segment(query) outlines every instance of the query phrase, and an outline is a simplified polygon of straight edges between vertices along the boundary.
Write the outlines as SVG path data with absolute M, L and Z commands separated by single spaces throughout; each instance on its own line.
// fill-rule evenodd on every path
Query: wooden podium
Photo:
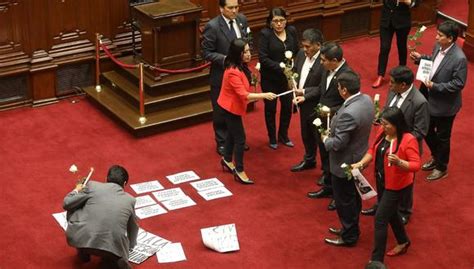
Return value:
M 132 8 L 131 15 L 135 25 L 139 30 L 141 34 L 142 52 L 142 58 L 147 63 L 161 68 L 172 69 L 177 69 L 193 67 L 202 62 L 200 54 L 199 29 L 199 24 L 202 8 L 186 0 L 162 0 L 158 2 L 140 5 Z M 162 75 L 158 72 L 153 72 L 147 68 L 147 74 L 155 80 L 160 80 Z

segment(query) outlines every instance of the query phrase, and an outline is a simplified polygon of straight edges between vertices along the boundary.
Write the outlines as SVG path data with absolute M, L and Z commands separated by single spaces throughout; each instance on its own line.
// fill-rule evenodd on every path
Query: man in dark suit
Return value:
M 430 116 L 428 102 L 421 92 L 413 85 L 414 75 L 410 68 L 403 66 L 394 67 L 390 72 L 390 80 L 389 84 L 390 90 L 384 108 L 396 106 L 402 111 L 409 130 L 418 140 L 420 148 L 420 155 L 422 152 L 422 142 L 428 131 Z M 408 196 L 402 197 L 399 209 L 402 219 L 402 220 L 406 225 L 412 212 L 413 200 L 413 183 Z M 376 203 L 373 207 L 366 210 L 362 210 L 362 215 L 375 215 L 377 205 Z M 377 182 L 377 187 L 384 189 L 384 182 Z
M 213 108 L 213 126 L 217 150 L 220 155 L 223 155 L 225 139 L 227 130 L 222 112 L 217 104 L 217 100 L 219 96 L 224 70 L 224 60 L 227 54 L 231 41 L 237 38 L 246 38 L 248 26 L 246 17 L 239 13 L 239 5 L 237 0 L 219 0 L 221 15 L 217 16 L 208 22 L 205 27 L 203 32 L 202 49 L 204 58 L 212 63 L 210 73 L 211 96 L 211 100 Z
M 337 80 L 339 93 L 345 101 L 331 121 L 329 136 L 325 134 L 320 135 L 326 149 L 329 153 L 330 161 L 330 170 L 335 201 L 338 216 L 341 223 L 342 228 L 329 228 L 329 232 L 338 235 L 333 239 L 326 238 L 325 242 L 332 245 L 341 246 L 354 246 L 358 240 L 360 234 L 359 223 L 359 216 L 361 208 L 361 198 L 356 189 L 354 182 L 348 179 L 341 165 L 345 164 L 349 165 L 358 161 L 364 156 L 368 148 L 368 142 L 374 114 L 373 106 L 371 99 L 368 95 L 360 94 L 360 78 L 354 71 L 346 71 L 338 76 Z
M 351 70 L 343 57 L 343 50 L 338 44 L 331 42 L 324 45 L 321 49 L 321 63 L 325 70 L 322 74 L 320 86 L 320 91 L 321 95 L 320 100 L 320 104 L 329 107 L 332 115 L 338 110 L 345 100 L 339 95 L 337 80 L 339 75 L 347 71 Z M 308 198 L 317 198 L 332 197 L 332 188 L 330 172 L 329 154 L 325 147 L 323 142 L 318 138 L 319 148 L 323 172 L 318 184 L 322 185 L 321 189 L 317 191 L 308 192 Z M 329 210 L 335 210 L 335 204 L 332 200 L 328 207 Z M 315 93 L 318 91 L 314 91 L 311 93 Z M 323 120 L 324 124 L 327 121 Z
M 123 189 L 128 180 L 128 173 L 122 166 L 114 165 L 109 169 L 107 177 L 107 183 L 102 183 L 94 181 L 89 181 L 87 185 L 77 184 L 74 190 L 69 193 L 64 199 L 63 207 L 67 212 L 68 225 L 66 231 L 67 243 L 77 249 L 79 258 L 84 262 L 90 261 L 90 255 L 98 255 L 109 261 L 114 263 L 110 268 L 132 268 L 128 262 L 129 252 L 136 244 L 138 230 L 138 226 L 135 219 L 135 213 L 134 209 L 136 201 L 134 197 L 123 191 Z
M 459 33 L 459 29 L 455 23 L 450 21 L 446 21 L 438 25 L 436 39 L 437 43 L 435 46 L 431 55 L 422 55 L 417 52 L 412 52 L 410 56 L 416 61 L 424 59 L 433 61 L 433 67 L 430 77 L 421 85 L 420 90 L 427 98 L 429 103 L 430 117 L 430 121 L 428 133 L 425 139 L 432 155 L 432 159 L 422 166 L 422 170 L 428 171 L 432 170 L 431 174 L 427 177 L 428 182 L 435 181 L 448 176 L 447 168 L 450 154 L 450 141 L 452 128 L 454 120 L 462 105 L 462 97 L 461 92 L 465 85 L 467 77 L 467 59 L 461 48 L 458 47 L 455 43 Z
M 319 87 L 322 73 L 324 69 L 320 61 L 320 48 L 324 41 L 322 33 L 318 30 L 311 28 L 304 31 L 302 37 L 302 48 L 298 53 L 295 59 L 295 66 L 296 72 L 299 76 L 296 92 L 298 96 L 292 101 L 300 106 L 300 119 L 301 135 L 305 149 L 305 153 L 302 161 L 291 168 L 292 173 L 316 167 L 316 151 L 317 147 L 316 140 L 317 132 L 315 127 L 312 122 L 316 117 L 314 109 L 319 102 L 320 96 Z
M 410 8 L 415 6 L 418 2 L 415 0 L 383 0 L 383 4 L 380 23 L 380 50 L 378 60 L 378 76 L 372 86 L 374 88 L 379 87 L 382 83 L 386 71 L 393 35 L 396 34 L 397 38 L 397 42 L 399 65 L 406 65 L 407 59 L 407 40 L 411 25 L 411 19 Z

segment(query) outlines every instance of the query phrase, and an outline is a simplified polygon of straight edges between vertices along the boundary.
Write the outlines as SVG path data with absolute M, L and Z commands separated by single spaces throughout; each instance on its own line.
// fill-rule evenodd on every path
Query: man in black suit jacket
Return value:
M 386 71 L 393 35 L 396 34 L 397 38 L 397 44 L 399 60 L 399 65 L 406 65 L 407 59 L 407 40 L 411 25 L 411 19 L 410 8 L 415 6 L 417 4 L 417 0 L 383 0 L 383 4 L 380 25 L 380 50 L 378 60 L 378 76 L 372 86 L 374 88 L 379 87 L 382 83 Z
M 219 0 L 221 15 L 217 16 L 208 22 L 203 30 L 202 50 L 204 58 L 212 63 L 210 73 L 211 96 L 211 100 L 213 108 L 213 125 L 217 147 L 217 152 L 222 155 L 224 148 L 224 143 L 227 131 L 223 116 L 217 103 L 220 91 L 224 69 L 224 60 L 227 54 L 231 41 L 237 38 L 247 38 L 248 32 L 248 26 L 246 17 L 239 13 L 239 5 L 237 0 Z
M 297 74 L 299 74 L 297 89 L 296 91 L 298 96 L 292 101 L 296 104 L 299 104 L 300 110 L 300 120 L 301 134 L 305 150 L 305 154 L 303 160 L 298 164 L 291 168 L 292 173 L 316 167 L 316 150 L 317 146 L 316 141 L 317 133 L 316 128 L 312 123 L 316 116 L 314 109 L 319 102 L 320 96 L 319 87 L 322 73 L 324 69 L 320 61 L 320 48 L 324 41 L 322 33 L 318 30 L 311 28 L 304 31 L 302 37 L 302 48 L 298 53 L 295 59 L 295 69 Z M 308 94 L 316 90 L 315 95 Z M 311 98 L 306 97 L 311 96 Z
M 321 49 L 321 64 L 323 65 L 325 70 L 322 74 L 319 90 L 321 95 L 320 100 L 320 104 L 329 107 L 332 115 L 334 115 L 344 102 L 344 100 L 339 93 L 337 81 L 338 76 L 343 73 L 351 70 L 343 57 L 343 50 L 338 44 L 331 42 L 324 45 Z M 320 198 L 332 196 L 332 187 L 330 171 L 329 154 L 320 138 L 318 139 L 320 155 L 321 158 L 323 174 L 319 181 L 323 186 L 320 190 L 313 192 L 308 192 L 308 198 Z M 328 208 L 330 210 L 335 210 L 334 203 L 332 200 Z M 307 94 L 309 98 L 313 98 L 313 95 L 317 94 L 317 90 Z M 327 121 L 323 120 L 321 121 L 324 123 Z
M 396 106 L 402 111 L 409 130 L 418 140 L 420 148 L 420 154 L 422 154 L 422 142 L 428 131 L 430 117 L 429 112 L 428 102 L 421 92 L 413 85 L 414 75 L 410 68 L 403 66 L 394 67 L 390 72 L 390 90 L 384 108 Z M 411 189 L 406 196 L 402 197 L 399 208 L 403 223 L 407 223 L 412 212 L 413 200 L 413 183 L 410 187 Z M 366 210 L 362 210 L 362 215 L 375 215 L 377 205 L 376 203 L 373 207 Z M 384 189 L 384 182 L 377 182 L 377 191 L 380 196 Z
M 428 182 L 435 181 L 448 176 L 447 169 L 450 153 L 450 141 L 452 128 L 454 120 L 462 105 L 462 91 L 465 85 L 467 78 L 467 59 L 461 48 L 456 45 L 456 40 L 459 33 L 459 29 L 455 23 L 450 21 L 446 21 L 438 25 L 436 39 L 437 43 L 435 46 L 431 55 L 422 55 L 417 52 L 412 52 L 410 56 L 417 61 L 424 59 L 433 61 L 433 68 L 429 79 L 421 85 L 420 90 L 428 99 L 430 114 L 430 121 L 428 133 L 426 137 L 426 141 L 433 158 L 422 166 L 422 170 L 428 171 L 432 169 L 432 173 L 427 177 Z

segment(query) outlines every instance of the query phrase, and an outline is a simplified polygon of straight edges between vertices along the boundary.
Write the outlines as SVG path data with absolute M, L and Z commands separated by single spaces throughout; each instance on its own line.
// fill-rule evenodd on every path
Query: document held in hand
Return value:
M 354 183 L 358 192 L 361 197 L 362 200 L 367 200 L 371 198 L 376 196 L 377 194 L 373 187 L 370 184 L 360 171 L 358 168 L 351 170 L 351 172 L 353 176 Z
M 201 229 L 202 239 L 205 246 L 211 249 L 221 253 L 234 251 L 238 251 L 240 249 L 236 229 L 235 224 L 226 224 L 228 225 L 223 225 L 206 228 Z
M 430 79 L 430 75 L 432 71 L 433 65 L 433 61 L 428 60 L 424 59 L 421 59 L 419 65 L 416 76 L 416 80 L 418 80 L 424 82 Z

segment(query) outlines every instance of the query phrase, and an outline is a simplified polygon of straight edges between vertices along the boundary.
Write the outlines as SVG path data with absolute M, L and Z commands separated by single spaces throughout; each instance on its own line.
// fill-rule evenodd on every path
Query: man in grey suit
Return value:
M 320 49 L 324 41 L 322 33 L 318 29 L 311 28 L 304 31 L 302 35 L 302 48 L 295 57 L 295 69 L 299 77 L 296 91 L 297 95 L 293 102 L 300 105 L 300 125 L 303 144 L 305 148 L 305 153 L 302 161 L 291 168 L 291 172 L 297 172 L 316 167 L 316 151 L 317 147 L 316 138 L 317 132 L 315 127 L 312 122 L 316 117 L 314 109 L 320 101 L 320 91 L 319 87 L 321 80 L 322 73 L 324 69 L 320 62 Z
M 136 199 L 122 190 L 128 180 L 128 173 L 122 166 L 114 165 L 109 169 L 107 177 L 107 183 L 101 183 L 94 181 L 89 181 L 85 186 L 80 183 L 76 185 L 75 189 L 68 194 L 64 199 L 63 207 L 67 212 L 68 225 L 66 231 L 67 243 L 77 249 L 79 258 L 84 262 L 90 261 L 90 255 L 96 255 L 100 256 L 105 260 L 111 262 L 119 268 L 132 268 L 128 262 L 129 250 L 135 246 L 138 232 L 138 226 L 135 220 L 135 213 L 134 208 Z
M 332 245 L 341 246 L 354 246 L 358 240 L 360 234 L 359 223 L 359 215 L 361 208 L 361 199 L 357 191 L 353 181 L 348 179 L 343 168 L 340 166 L 344 164 L 350 165 L 358 161 L 364 155 L 368 148 L 368 142 L 374 114 L 373 109 L 366 109 L 374 106 L 369 96 L 360 93 L 360 78 L 354 71 L 347 71 L 337 76 L 338 88 L 339 93 L 345 101 L 331 121 L 329 136 L 322 133 L 321 138 L 327 151 L 329 152 L 330 170 L 334 197 L 337 211 L 342 228 L 329 228 L 329 232 L 338 235 L 335 239 L 326 238 L 325 242 Z
M 430 118 L 428 102 L 421 92 L 413 85 L 414 75 L 410 68 L 403 66 L 397 66 L 390 71 L 390 90 L 385 104 L 385 108 L 393 106 L 400 108 L 403 113 L 405 120 L 410 131 L 418 140 L 420 148 L 420 155 L 422 152 L 422 142 L 428 131 Z M 402 198 L 399 208 L 403 223 L 407 223 L 412 212 L 413 200 L 413 183 L 408 196 Z M 362 215 L 375 215 L 377 205 L 376 203 L 373 207 L 366 210 L 362 210 Z M 380 195 L 384 188 L 384 182 L 377 182 L 378 192 Z
M 460 111 L 462 104 L 462 97 L 461 92 L 465 85 L 467 77 L 467 59 L 461 48 L 458 47 L 455 43 L 459 33 L 459 29 L 455 23 L 450 21 L 445 21 L 437 26 L 436 44 L 431 55 L 422 55 L 417 52 L 413 52 L 409 55 L 417 62 L 421 59 L 433 60 L 433 67 L 429 78 L 421 85 L 420 89 L 427 98 L 429 103 L 430 117 L 430 121 L 428 133 L 425 139 L 432 155 L 432 159 L 422 166 L 422 170 L 428 171 L 432 170 L 431 174 L 427 176 L 427 181 L 435 181 L 448 176 L 447 168 L 450 154 L 450 141 L 452 128 L 456 114 Z
M 246 17 L 239 13 L 239 5 L 237 0 L 220 0 L 219 3 L 221 14 L 210 20 L 206 25 L 203 32 L 202 46 L 202 50 L 204 58 L 211 62 L 210 78 L 211 94 L 211 100 L 213 108 L 213 126 L 215 137 L 217 153 L 223 155 L 225 139 L 227 131 L 223 114 L 218 105 L 217 100 L 219 96 L 224 70 L 224 60 L 228 52 L 230 46 L 230 42 L 237 38 L 247 38 L 247 30 L 248 26 Z

